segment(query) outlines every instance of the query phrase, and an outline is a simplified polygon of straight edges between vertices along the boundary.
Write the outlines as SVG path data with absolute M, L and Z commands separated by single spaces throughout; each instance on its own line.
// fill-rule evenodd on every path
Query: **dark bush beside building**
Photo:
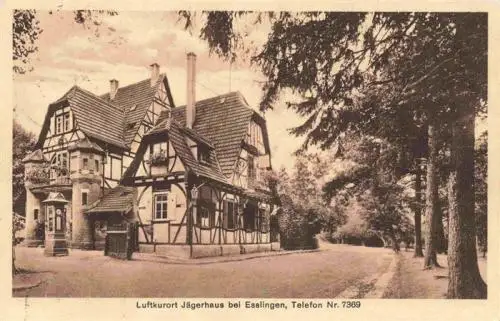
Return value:
M 288 250 L 314 249 L 318 248 L 318 243 L 315 236 L 319 231 L 320 227 L 313 213 L 293 204 L 289 199 L 282 199 L 283 204 L 278 213 L 280 242 L 283 250 Z

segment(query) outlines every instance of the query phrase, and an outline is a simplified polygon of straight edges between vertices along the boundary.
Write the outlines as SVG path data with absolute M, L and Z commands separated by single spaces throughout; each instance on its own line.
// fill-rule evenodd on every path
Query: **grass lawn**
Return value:
M 388 288 L 384 294 L 384 298 L 398 298 L 421 299 L 445 299 L 448 285 L 448 271 L 446 255 L 438 255 L 438 263 L 443 267 L 430 270 L 423 270 L 423 258 L 413 258 L 413 252 L 406 252 L 402 251 L 400 255 L 400 259 L 397 267 L 397 271 L 390 283 Z M 486 282 L 486 259 L 480 257 L 478 261 L 480 271 L 483 278 Z

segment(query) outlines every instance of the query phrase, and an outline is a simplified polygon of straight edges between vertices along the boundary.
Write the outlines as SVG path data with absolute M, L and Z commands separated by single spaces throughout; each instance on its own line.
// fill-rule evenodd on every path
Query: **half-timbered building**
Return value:
M 35 152 L 24 159 L 26 183 L 27 245 L 36 245 L 43 241 L 35 232 L 40 223 L 45 226 L 45 234 L 50 233 L 56 216 L 44 202 L 51 192 L 61 193 L 68 202 L 64 205 L 67 242 L 74 248 L 91 249 L 102 249 L 109 225 L 124 222 L 136 222 L 139 251 L 154 252 L 161 255 L 181 255 L 191 257 L 232 254 L 270 249 L 269 221 L 273 206 L 270 192 L 263 182 L 263 174 L 270 169 L 270 149 L 265 119 L 250 107 L 240 92 L 234 92 L 199 101 L 195 100 L 195 54 L 189 53 L 187 61 L 187 105 L 175 107 L 166 75 L 160 74 L 158 64 L 151 65 L 151 78 L 120 88 L 117 80 L 110 80 L 110 91 L 103 95 L 96 95 L 76 86 L 49 106 Z

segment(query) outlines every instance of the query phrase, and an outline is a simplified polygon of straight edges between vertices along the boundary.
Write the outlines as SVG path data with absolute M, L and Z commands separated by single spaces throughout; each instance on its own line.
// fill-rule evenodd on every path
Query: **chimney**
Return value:
M 111 80 L 110 81 L 110 98 L 112 101 L 115 97 L 119 87 L 119 83 L 118 81 L 119 80 L 113 79 Z
M 195 68 L 196 62 L 196 55 L 191 52 L 187 54 L 187 88 L 186 121 L 186 127 L 192 128 L 195 120 L 195 104 L 196 100 L 195 95 L 195 82 L 196 82 L 195 78 L 196 72 Z
M 160 68 L 159 64 L 155 63 L 154 63 L 150 65 L 151 75 L 151 87 L 155 86 L 158 80 L 160 72 Z

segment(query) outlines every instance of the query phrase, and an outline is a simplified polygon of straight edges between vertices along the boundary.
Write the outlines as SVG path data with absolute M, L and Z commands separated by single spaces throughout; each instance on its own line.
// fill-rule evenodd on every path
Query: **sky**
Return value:
M 150 77 L 149 66 L 155 62 L 159 64 L 161 72 L 167 73 L 175 104 L 179 106 L 186 103 L 186 54 L 193 51 L 197 56 L 197 70 L 196 99 L 200 100 L 237 90 L 241 92 L 251 107 L 257 109 L 262 94 L 261 87 L 264 77 L 258 70 L 243 59 L 238 61 L 231 66 L 216 56 L 210 56 L 207 44 L 199 38 L 199 32 L 202 22 L 198 12 L 192 32 L 186 31 L 176 12 L 166 11 L 134 11 L 120 12 L 115 16 L 104 16 L 100 26 L 87 28 L 74 22 L 74 13 L 70 11 L 61 11 L 50 14 L 46 11 L 37 11 L 43 31 L 38 41 L 39 50 L 32 58 L 32 71 L 22 75 L 14 75 L 14 102 L 16 112 L 14 116 L 24 127 L 38 135 L 49 104 L 64 95 L 75 84 L 96 94 L 109 92 L 109 79 L 118 79 L 121 87 Z M 288 169 L 293 168 L 294 159 L 293 152 L 299 148 L 303 140 L 288 134 L 287 129 L 301 124 L 303 120 L 292 111 L 285 108 L 286 101 L 295 99 L 290 95 L 283 95 L 272 110 L 267 111 L 265 115 L 269 133 L 273 168 L 278 169 L 283 166 Z M 270 27 L 265 23 L 254 26 L 251 17 L 236 27 L 249 35 L 243 40 L 253 48 L 258 48 L 264 43 Z M 486 121 L 477 123 L 476 135 L 486 129 Z
M 50 14 L 46 11 L 38 11 L 40 26 L 43 30 L 38 41 L 39 51 L 32 56 L 32 71 L 22 75 L 14 75 L 14 90 L 15 118 L 27 129 L 38 135 L 40 131 L 48 105 L 64 95 L 75 84 L 96 94 L 109 92 L 109 79 L 117 79 L 121 87 L 150 77 L 149 66 L 156 61 L 160 66 L 160 71 L 167 74 L 175 104 L 179 106 L 186 103 L 186 54 L 193 51 L 197 56 L 196 99 L 199 100 L 238 90 L 242 93 L 251 107 L 257 109 L 261 96 L 262 74 L 243 60 L 231 65 L 215 56 L 210 56 L 207 44 L 198 37 L 202 21 L 197 17 L 192 32 L 186 31 L 175 12 L 120 12 L 115 16 L 103 17 L 100 27 L 85 27 L 74 22 L 74 14 L 70 11 L 61 11 Z M 301 124 L 302 120 L 292 111 L 286 109 L 285 102 L 291 97 L 282 97 L 271 110 L 265 113 L 269 133 L 273 168 L 278 169 L 283 166 L 289 169 L 293 166 L 293 152 L 299 147 L 303 140 L 289 135 L 287 129 Z M 249 32 L 244 42 L 257 47 L 264 42 L 269 29 L 265 24 L 256 28 L 249 21 L 237 27 Z

